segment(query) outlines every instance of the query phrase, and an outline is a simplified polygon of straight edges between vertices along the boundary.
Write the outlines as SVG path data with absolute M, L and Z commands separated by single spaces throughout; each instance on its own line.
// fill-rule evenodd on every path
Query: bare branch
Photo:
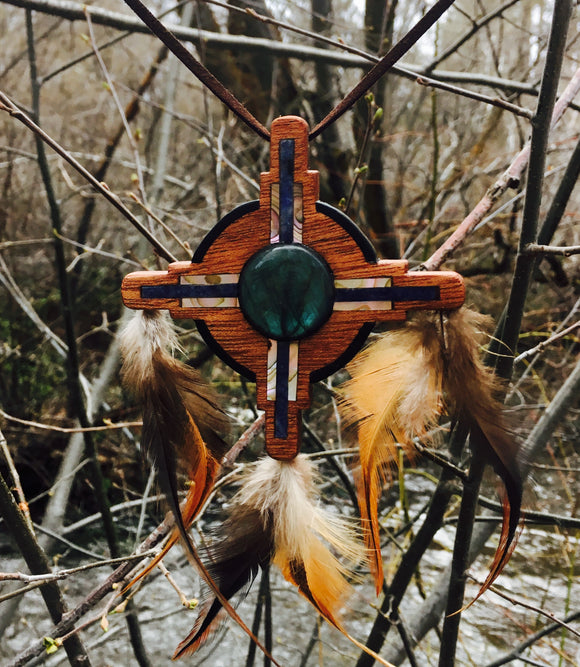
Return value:
M 494 585 L 489 589 L 494 593 L 503 599 L 509 602 L 513 605 L 523 607 L 549 619 L 564 628 L 572 634 L 580 638 L 580 632 L 578 631 L 565 621 L 556 617 L 553 613 L 546 611 L 540 607 L 529 603 L 515 596 L 506 594 Z M 475 578 L 471 577 L 476 583 L 480 583 Z
M 0 91 L 0 110 L 8 112 L 11 116 L 25 125 L 64 159 L 79 173 L 106 199 L 148 240 L 159 255 L 168 261 L 176 261 L 176 259 L 149 231 L 125 206 L 117 195 L 112 192 L 105 183 L 100 182 L 67 151 L 38 126 L 30 117 L 18 108 L 6 94 Z
M 127 428 L 142 427 L 142 421 L 115 423 L 111 423 L 100 426 L 93 426 L 84 428 L 78 427 L 61 427 L 22 419 L 8 414 L 4 410 L 0 409 L 0 416 L 7 420 L 27 426 L 38 429 L 70 434 L 74 433 L 91 432 L 96 432 Z
M 229 48 L 239 52 L 263 53 L 273 56 L 287 57 L 302 61 L 321 62 L 346 68 L 369 69 L 372 64 L 378 62 L 378 57 L 352 48 L 336 40 L 332 41 L 333 46 L 349 53 L 272 40 L 219 33 L 167 23 L 167 27 L 182 41 L 210 48 L 224 49 Z M 429 72 L 431 78 L 440 81 L 479 85 L 512 92 L 537 96 L 538 90 L 534 84 L 476 73 L 434 70 Z M 4 0 L 5 3 L 63 17 L 71 21 L 85 21 L 84 6 L 71 0 Z M 91 17 L 94 23 L 133 33 L 149 34 L 149 30 L 139 20 L 127 15 L 110 11 L 91 5 Z M 424 74 L 420 66 L 406 65 L 394 65 L 390 72 L 413 80 Z
M 580 321 L 577 322 L 538 344 L 534 347 L 527 350 L 514 359 L 514 363 L 520 362 L 542 351 L 547 347 L 580 327 Z
M 7 573 L 0 572 L 0 581 L 16 580 L 27 583 L 44 584 L 54 581 L 66 579 L 72 575 L 92 569 L 136 561 L 140 561 L 145 557 L 153 557 L 156 553 L 155 549 L 135 555 L 118 558 L 101 560 L 78 567 L 54 571 L 50 573 L 37 575 L 29 575 L 21 572 Z
M 479 93 L 469 91 L 435 79 L 420 75 L 416 80 L 419 84 L 429 87 L 439 89 L 482 102 L 492 106 L 496 106 L 528 119 L 532 120 L 534 115 L 532 111 L 516 105 L 496 97 L 492 97 Z
M 422 264 L 422 269 L 430 271 L 439 269 L 448 257 L 463 243 L 466 238 L 488 213 L 494 205 L 510 187 L 515 187 L 520 181 L 529 161 L 532 141 L 528 141 L 524 147 L 500 177 L 487 191 L 484 196 L 449 238 L 427 261 Z M 550 129 L 554 128 L 573 99 L 580 89 L 580 67 L 574 74 L 554 107 L 551 119 Z
M 523 252 L 527 254 L 540 255 L 548 255 L 548 254 L 568 257 L 573 255 L 580 254 L 580 246 L 553 246 L 530 243 L 524 247 Z

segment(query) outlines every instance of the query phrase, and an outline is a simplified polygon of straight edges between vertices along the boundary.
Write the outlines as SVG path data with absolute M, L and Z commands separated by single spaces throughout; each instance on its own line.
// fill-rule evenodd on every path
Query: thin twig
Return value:
M 194 609 L 198 604 L 198 600 L 194 598 L 195 599 L 188 599 L 187 597 L 180 588 L 175 580 L 169 571 L 163 563 L 163 561 L 158 561 L 157 566 L 163 575 L 177 593 L 181 603 L 185 608 L 190 609 Z
M 15 465 L 6 440 L 2 431 L 0 429 L 0 449 L 11 476 L 12 480 L 12 487 L 19 501 L 18 505 L 23 514 L 30 529 L 32 532 L 32 521 L 28 503 L 22 487 L 18 471 Z
M 484 26 L 497 17 L 502 15 L 508 9 L 520 0 L 508 0 L 506 2 L 483 17 L 476 21 L 472 21 L 472 26 L 453 43 L 431 62 L 425 70 L 427 72 L 432 72 L 435 67 L 454 53 Z
M 135 560 L 143 559 L 168 533 L 172 528 L 170 521 L 163 521 L 148 537 L 141 546 L 141 550 L 136 554 L 136 558 L 130 562 L 125 562 L 121 565 L 103 582 L 99 584 L 71 611 L 64 615 L 61 621 L 47 634 L 54 639 L 67 634 L 82 617 L 93 608 L 121 582 L 133 570 Z M 21 667 L 42 654 L 44 650 L 43 639 L 44 635 L 29 643 L 29 647 L 5 667 Z M 57 585 L 52 582 L 47 585 Z
M 418 84 L 428 87 L 440 89 L 458 95 L 504 109 L 516 115 L 532 120 L 534 115 L 532 111 L 504 100 L 461 88 L 423 75 L 419 75 L 416 80 Z
M 314 139 L 329 125 L 334 122 L 348 110 L 385 74 L 391 69 L 393 65 L 405 55 L 408 51 L 437 21 L 449 8 L 455 0 L 438 0 L 435 4 L 405 35 L 399 42 L 392 47 L 389 51 L 359 82 L 335 107 L 328 115 L 313 128 L 309 135 L 310 140 Z
M 580 245 L 574 246 L 552 246 L 533 243 L 529 243 L 524 248 L 523 252 L 527 254 L 542 255 L 555 255 L 567 257 L 578 254 L 580 254 Z
M 178 261 L 176 257 L 168 250 L 162 244 L 131 212 L 122 202 L 118 196 L 111 191 L 105 183 L 100 182 L 67 151 L 35 123 L 28 115 L 18 108 L 6 94 L 0 91 L 0 110 L 8 112 L 14 118 L 23 124 L 64 159 L 106 199 L 149 241 L 157 253 L 163 258 L 170 262 Z
M 134 193 L 129 193 L 129 197 L 139 205 L 141 209 L 158 224 L 162 227 L 164 231 L 170 235 L 181 247 L 189 256 L 191 253 L 191 247 L 180 239 L 178 235 L 158 216 L 154 213 L 150 207 L 145 203 Z
M 42 77 L 39 82 L 41 86 L 49 80 L 89 58 L 93 58 L 95 54 L 93 48 L 82 55 L 77 57 L 58 67 Z M 133 34 L 133 30 L 130 30 L 97 46 L 101 52 L 125 39 Z M 190 2 L 190 0 L 183 0 L 168 8 L 158 15 L 158 18 L 161 18 L 168 14 L 172 13 L 184 4 Z M 96 7 L 91 6 L 91 12 L 98 11 Z M 82 9 L 83 14 L 85 10 L 83 6 Z M 98 20 L 94 22 L 98 23 Z
M 3 516 L 16 543 L 30 570 L 34 574 L 45 574 L 50 572 L 50 567 L 46 555 L 39 545 L 34 534 L 30 529 L 4 479 L 0 473 L 0 512 Z M 52 621 L 56 624 L 62 621 L 63 617 L 67 610 L 61 591 L 56 581 L 51 581 L 41 588 L 41 593 Z M 79 638 L 75 638 L 64 645 L 66 652 L 73 667 L 85 667 L 90 665 L 90 660 L 82 643 Z
M 265 421 L 265 414 L 262 414 L 250 425 L 234 445 L 230 449 L 224 458 L 222 464 L 225 467 L 232 465 L 236 460 L 242 451 L 259 435 L 263 432 Z
M 513 187 L 520 183 L 523 174 L 529 163 L 531 143 L 529 140 L 500 177 L 487 191 L 484 196 L 454 232 L 421 267 L 425 270 L 431 271 L 439 269 L 445 260 L 464 242 L 466 238 L 487 214 L 508 188 Z M 554 128 L 580 88 L 580 67 L 574 74 L 560 97 L 553 108 L 550 125 L 550 129 Z
M 92 426 L 83 428 L 79 427 L 61 427 L 54 425 L 50 425 L 23 419 L 10 415 L 0 408 L 0 416 L 9 421 L 41 430 L 46 430 L 69 434 L 88 432 L 95 432 L 128 428 L 138 428 L 142 426 L 143 422 L 139 421 L 116 423 L 111 423 L 101 426 Z
M 560 623 L 552 623 L 527 638 L 513 649 L 506 655 L 499 659 L 487 664 L 485 667 L 499 667 L 506 664 L 511 663 L 516 659 L 520 657 L 524 650 L 550 634 L 559 630 L 561 627 Z M 580 610 L 567 615 L 563 620 L 567 624 L 580 618 Z
M 106 559 L 72 568 L 54 571 L 46 574 L 34 575 L 29 575 L 21 572 L 7 573 L 0 572 L 0 581 L 16 580 L 28 583 L 42 584 L 54 581 L 65 579 L 75 574 L 96 568 L 127 563 L 133 560 L 140 561 L 145 557 L 154 556 L 156 552 L 153 550 L 136 555 L 119 557 L 121 558 Z
M 105 78 L 108 90 L 110 91 L 119 114 L 125 131 L 125 135 L 132 151 L 135 163 L 138 185 L 142 200 L 146 202 L 145 188 L 143 174 L 139 152 L 126 116 L 118 95 L 113 81 L 101 55 L 94 35 L 93 25 L 91 20 L 90 7 L 85 5 L 85 13 L 90 42 L 98 63 Z
M 564 628 L 574 635 L 580 638 L 580 632 L 574 628 L 568 623 L 562 619 L 558 619 L 553 613 L 545 611 L 544 609 L 536 605 L 531 604 L 515 596 L 509 595 L 502 591 L 495 585 L 490 587 L 491 591 L 503 599 L 511 603 L 512 605 L 522 607 L 545 617 Z M 479 585 L 482 583 L 473 576 L 468 577 Z
M 270 133 L 223 84 L 200 63 L 183 45 L 172 32 L 168 29 L 138 0 L 125 0 L 125 2 L 147 26 L 156 37 L 166 45 L 169 49 L 200 81 L 206 87 L 259 136 L 269 141 Z
M 522 361 L 542 351 L 547 347 L 580 327 L 580 321 L 577 321 L 572 325 L 552 336 L 546 340 L 541 342 L 536 346 L 525 351 L 514 359 L 514 364 Z
M 36 312 L 14 279 L 2 255 L 0 253 L 0 281 L 4 286 L 22 310 L 38 329 L 44 338 L 49 341 L 52 346 L 62 358 L 66 357 L 67 346 L 44 322 Z M 52 244 L 55 239 L 51 239 Z

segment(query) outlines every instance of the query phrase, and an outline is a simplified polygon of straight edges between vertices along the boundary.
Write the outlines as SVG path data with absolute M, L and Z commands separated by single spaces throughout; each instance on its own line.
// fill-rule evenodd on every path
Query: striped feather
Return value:
M 479 346 L 482 336 L 481 329 L 486 323 L 487 318 L 465 307 L 449 315 L 446 333 L 446 359 L 445 384 L 450 401 L 457 416 L 467 421 L 470 426 L 478 428 L 483 436 L 484 455 L 503 482 L 505 489 L 505 496 L 503 500 L 503 520 L 499 543 L 488 575 L 476 598 L 486 591 L 500 574 L 508 561 L 515 546 L 521 511 L 523 488 L 523 478 L 518 460 L 519 444 L 513 435 L 506 420 L 503 405 L 496 397 L 501 389 L 500 382 L 491 369 L 485 366 L 480 356 Z
M 250 467 L 234 500 L 231 514 L 222 529 L 225 539 L 210 549 L 207 568 L 223 596 L 229 599 L 237 592 L 250 586 L 260 568 L 272 562 L 278 566 L 287 580 L 297 587 L 304 597 L 335 627 L 340 628 L 339 611 L 351 589 L 346 577 L 349 572 L 333 551 L 352 563 L 361 560 L 362 551 L 352 527 L 341 518 L 321 508 L 314 500 L 315 469 L 307 457 L 301 455 L 288 462 L 265 458 Z M 207 640 L 220 624 L 220 605 L 217 599 L 209 599 L 203 606 L 192 632 L 178 649 L 177 657 L 194 652 Z
M 503 481 L 506 493 L 503 503 L 504 515 L 499 544 L 488 576 L 478 596 L 488 588 L 502 571 L 513 550 L 521 513 L 522 477 L 518 461 L 518 444 L 507 426 L 502 403 L 496 399 L 500 386 L 492 371 L 483 364 L 479 353 L 480 329 L 486 318 L 465 308 L 448 313 L 445 329 L 444 343 L 433 321 L 424 316 L 400 329 L 387 333 L 361 353 L 349 367 L 352 378 L 344 387 L 345 398 L 342 408 L 346 423 L 357 424 L 359 444 L 360 472 L 357 479 L 359 502 L 366 543 L 371 555 L 371 566 L 378 594 L 382 586 L 383 576 L 377 504 L 384 482 L 390 480 L 392 466 L 398 461 L 397 444 L 402 445 L 409 459 L 413 456 L 412 438 L 423 437 L 444 410 L 456 419 L 461 419 L 483 435 L 483 454 Z M 472 437 L 472 444 L 479 440 Z

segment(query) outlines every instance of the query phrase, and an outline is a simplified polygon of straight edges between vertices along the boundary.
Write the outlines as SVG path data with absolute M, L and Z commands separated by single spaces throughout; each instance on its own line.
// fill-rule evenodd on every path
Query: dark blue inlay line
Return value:
M 238 283 L 229 283 L 210 285 L 197 285 L 189 284 L 151 285 L 145 285 L 141 287 L 141 298 L 146 299 L 162 298 L 167 299 L 208 298 L 225 298 L 238 296 Z
M 279 170 L 280 174 L 279 193 L 279 239 L 280 243 L 293 243 L 294 197 L 294 169 L 295 143 L 294 139 L 282 139 L 279 144 Z
M 341 302 L 376 301 L 392 301 L 397 302 L 404 301 L 435 301 L 440 299 L 440 291 L 439 286 L 397 286 L 393 287 L 346 288 L 338 288 L 335 292 L 335 301 Z
M 274 437 L 284 439 L 288 437 L 288 406 L 289 372 L 289 358 L 290 342 L 278 341 L 277 346 L 276 375 L 276 393 L 274 415 Z

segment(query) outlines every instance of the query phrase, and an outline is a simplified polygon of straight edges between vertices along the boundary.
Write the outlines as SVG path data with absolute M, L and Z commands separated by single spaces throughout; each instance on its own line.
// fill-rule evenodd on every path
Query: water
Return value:
M 578 531 L 528 525 L 521 536 L 513 557 L 496 584 L 502 592 L 531 606 L 526 608 L 488 592 L 463 614 L 456 667 L 483 667 L 502 656 L 552 620 L 541 614 L 540 609 L 559 618 L 577 609 L 580 591 L 576 558 L 579 551 Z M 355 664 L 359 651 L 335 629 L 320 621 L 311 606 L 274 570 L 271 581 L 273 612 L 273 655 L 285 667 L 299 667 L 312 637 L 318 638 L 306 664 L 313 666 L 348 667 Z M 148 654 L 154 667 L 172 664 L 171 655 L 193 626 L 197 611 L 182 608 L 177 594 L 164 577 L 155 574 L 134 597 Z M 123 613 L 108 614 L 109 629 L 105 633 L 98 622 L 102 605 L 88 617 L 97 619 L 82 635 L 95 667 L 137 666 L 131 649 Z M 52 629 L 40 594 L 35 591 L 27 594 L 0 646 L 0 665 L 8 664 L 11 658 Z M 182 662 L 188 665 L 208 665 L 212 667 L 234 667 L 245 665 L 249 641 L 241 629 L 228 621 L 210 649 Z M 580 639 L 569 632 L 559 630 L 535 644 L 525 655 L 534 664 L 556 667 L 580 664 Z M 358 640 L 365 641 L 381 600 L 377 600 L 367 576 L 356 588 L 345 613 L 345 625 Z M 455 529 L 451 523 L 440 530 L 420 566 L 421 585 L 428 594 L 438 583 L 441 572 L 449 564 Z M 60 583 L 70 609 L 109 573 L 108 567 L 78 574 Z M 166 559 L 166 565 L 188 599 L 201 597 L 200 583 L 177 547 Z M 413 474 L 407 477 L 411 516 L 422 507 L 433 487 L 430 481 Z M 432 631 L 422 641 L 416 652 L 417 663 L 423 667 L 437 665 L 439 646 L 438 636 Z M 403 621 L 411 620 L 423 602 L 416 582 L 412 582 L 401 608 Z M 495 548 L 497 534 L 469 571 L 480 583 L 484 579 Z M 238 605 L 239 614 L 251 627 L 259 582 L 255 581 L 249 596 Z M 558 476 L 542 504 L 543 509 L 564 514 L 570 511 L 554 490 Z M 23 570 L 22 562 L 12 557 L 4 557 L 0 568 L 7 572 Z M 399 550 L 386 548 L 385 571 L 391 577 Z M 52 667 L 66 663 L 66 655 L 62 649 L 42 663 Z M 480 586 L 470 580 L 465 599 L 472 600 Z M 79 565 L 70 556 L 59 562 L 61 568 Z M 393 526 L 403 519 L 394 511 L 388 523 Z M 396 644 L 396 632 L 390 632 L 388 642 Z M 258 650 L 255 665 L 264 664 Z M 131 525 L 130 517 L 122 519 L 124 524 Z M 571 625 L 580 630 L 580 622 Z M 387 646 L 383 654 L 391 655 Z

